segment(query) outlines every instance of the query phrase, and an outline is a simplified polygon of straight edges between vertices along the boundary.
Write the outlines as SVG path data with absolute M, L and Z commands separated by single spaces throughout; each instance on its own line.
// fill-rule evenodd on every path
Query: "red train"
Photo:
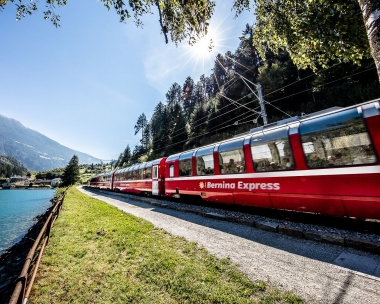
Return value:
M 253 129 L 246 133 L 227 140 L 180 153 L 164 158 L 99 175 L 91 179 L 90 186 L 111 189 L 116 191 L 178 197 L 185 195 L 197 196 L 206 201 L 325 214 L 329 215 L 371 219 L 380 219 L 380 164 L 378 155 L 380 151 L 380 98 L 373 101 L 345 108 L 335 108 L 311 114 L 300 118 L 296 117 L 265 126 Z

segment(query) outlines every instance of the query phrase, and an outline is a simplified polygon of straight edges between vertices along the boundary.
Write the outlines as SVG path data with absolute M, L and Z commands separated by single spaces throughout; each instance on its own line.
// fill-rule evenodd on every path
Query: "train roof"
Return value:
M 139 169 L 148 167 L 159 164 L 163 158 L 161 158 L 150 161 L 149 162 L 137 163 L 124 168 L 119 169 L 113 172 L 117 173 L 121 173 L 122 172 L 134 170 L 138 168 Z

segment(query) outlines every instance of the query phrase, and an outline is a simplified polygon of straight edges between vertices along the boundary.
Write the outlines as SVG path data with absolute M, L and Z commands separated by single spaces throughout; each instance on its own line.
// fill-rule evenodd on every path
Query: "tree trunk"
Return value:
M 377 0 L 358 0 L 360 7 L 362 11 L 364 23 L 366 27 L 371 53 L 376 65 L 379 79 L 380 82 L 380 2 Z

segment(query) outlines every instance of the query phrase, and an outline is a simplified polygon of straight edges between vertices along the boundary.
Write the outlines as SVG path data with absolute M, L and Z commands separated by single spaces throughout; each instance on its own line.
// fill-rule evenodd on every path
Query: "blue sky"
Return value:
M 116 159 L 128 144 L 132 147 L 139 141 L 139 135 L 134 136 L 134 126 L 139 115 L 144 112 L 149 120 L 155 105 L 160 101 L 165 102 L 165 94 L 173 83 L 177 82 L 182 86 L 187 76 L 191 76 L 196 82 L 202 74 L 211 75 L 212 62 L 207 57 L 214 58 L 217 52 L 235 51 L 239 43 L 239 39 L 246 24 L 252 24 L 254 19 L 253 12 L 245 12 L 235 20 L 231 9 L 233 1 L 218 1 L 216 9 L 210 28 L 215 47 L 213 54 L 206 51 L 206 56 L 202 57 L 190 46 L 185 42 L 177 47 L 172 43 L 166 44 L 160 30 L 157 15 L 145 16 L 143 29 L 137 28 L 131 19 L 125 24 L 119 22 L 116 13 L 107 10 L 102 3 L 93 0 L 69 1 L 67 6 L 60 8 L 55 12 L 61 16 L 61 27 L 57 29 L 50 22 L 43 19 L 44 1 L 40 1 L 39 12 L 16 23 L 15 6 L 11 2 L 0 14 L 0 114 L 18 120 L 25 126 L 41 133 L 65 146 L 105 160 Z

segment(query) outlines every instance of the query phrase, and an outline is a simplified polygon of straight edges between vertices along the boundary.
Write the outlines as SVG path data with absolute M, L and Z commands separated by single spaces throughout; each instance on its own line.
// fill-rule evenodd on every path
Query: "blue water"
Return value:
M 33 219 L 38 215 L 43 214 L 48 208 L 52 206 L 50 199 L 53 198 L 55 190 L 47 189 L 42 190 L 0 190 L 0 255 L 8 248 L 21 240 L 28 230 L 34 223 Z

